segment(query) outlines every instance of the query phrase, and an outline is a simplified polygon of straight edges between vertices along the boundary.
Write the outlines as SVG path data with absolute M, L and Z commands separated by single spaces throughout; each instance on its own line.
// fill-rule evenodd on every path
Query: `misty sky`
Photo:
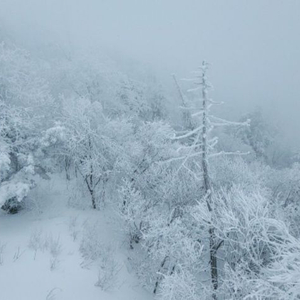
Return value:
M 75 47 L 81 45 L 99 45 L 108 52 L 133 58 L 151 65 L 153 69 L 165 76 L 174 72 L 184 76 L 204 59 L 212 63 L 211 78 L 215 87 L 214 98 L 226 101 L 229 111 L 237 104 L 240 110 L 245 111 L 259 105 L 285 126 L 286 133 L 294 136 L 300 128 L 300 46 L 300 1 L 296 0 L 174 0 L 26 0 L 0 0 L 0 25 L 9 30 L 28 43 L 37 44 L 48 39 Z M 294 128 L 289 134 L 289 127 Z M 300 136 L 295 138 L 300 141 Z

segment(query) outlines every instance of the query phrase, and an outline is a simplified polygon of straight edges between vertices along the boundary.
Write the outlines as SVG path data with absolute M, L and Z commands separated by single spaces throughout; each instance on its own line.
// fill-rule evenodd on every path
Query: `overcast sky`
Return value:
M 300 127 L 300 0 L 151 0 L 0 0 L 0 24 L 14 32 L 29 42 L 38 43 L 47 37 L 76 47 L 83 44 L 100 45 L 107 51 L 121 54 L 148 63 L 161 74 L 178 73 L 183 76 L 195 68 L 204 59 L 212 63 L 211 76 L 215 88 L 214 97 L 228 102 L 228 110 L 236 105 L 243 110 L 260 105 L 277 119 L 282 118 L 288 135 L 288 127 L 294 127 L 290 135 L 296 135 Z

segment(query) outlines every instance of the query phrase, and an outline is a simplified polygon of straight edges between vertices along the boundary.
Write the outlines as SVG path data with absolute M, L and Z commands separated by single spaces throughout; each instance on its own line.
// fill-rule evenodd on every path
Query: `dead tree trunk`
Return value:
M 180 169 L 183 165 L 190 173 L 194 175 L 196 180 L 201 180 L 201 187 L 203 187 L 204 193 L 204 200 L 206 203 L 211 219 L 208 229 L 209 241 L 209 245 L 211 284 L 213 289 L 212 296 L 213 300 L 217 300 L 218 281 L 219 277 L 218 270 L 218 260 L 217 253 L 223 242 L 217 238 L 216 233 L 215 221 L 217 212 L 214 203 L 214 191 L 210 175 L 209 164 L 209 158 L 221 155 L 231 155 L 235 154 L 239 155 L 243 155 L 248 153 L 232 152 L 225 152 L 223 151 L 214 153 L 214 148 L 218 141 L 217 137 L 210 138 L 210 132 L 214 127 L 227 126 L 249 126 L 249 120 L 243 123 L 237 122 L 231 122 L 221 118 L 216 117 L 210 113 L 210 107 L 214 104 L 221 104 L 214 101 L 208 97 L 208 91 L 211 86 L 207 79 L 207 74 L 208 64 L 204 61 L 201 66 L 196 72 L 196 77 L 186 80 L 191 81 L 197 86 L 195 88 L 189 89 L 189 92 L 194 92 L 198 91 L 202 92 L 200 98 L 202 106 L 198 112 L 192 114 L 191 117 L 197 117 L 199 121 L 195 123 L 198 127 L 188 130 L 189 131 L 172 139 L 177 140 L 183 140 L 187 145 L 182 149 L 187 149 L 190 151 L 177 159 L 183 160 Z M 198 156 L 200 159 L 200 164 L 193 164 L 197 167 L 195 171 L 191 169 L 185 164 L 190 159 Z M 201 165 L 201 176 L 198 175 L 199 165 Z M 182 98 L 183 104 L 184 106 L 184 98 Z
M 190 111 L 188 109 L 187 104 L 184 97 L 177 80 L 176 76 L 173 73 L 173 77 L 176 87 L 177 91 L 181 101 L 183 112 L 183 118 L 184 128 L 187 129 L 192 129 L 192 123 Z
M 208 109 L 207 105 L 208 99 L 207 90 L 208 86 L 206 80 L 205 67 L 204 65 L 202 76 L 202 107 L 203 111 L 202 132 L 202 163 L 203 175 L 204 187 L 206 202 L 208 209 L 211 214 L 213 213 L 212 200 L 213 200 L 212 189 L 209 171 L 208 158 L 208 141 L 207 137 L 208 133 Z M 211 279 L 213 290 L 214 291 L 212 295 L 213 299 L 217 299 L 216 292 L 218 288 L 218 279 L 217 256 L 217 245 L 216 241 L 215 230 L 212 223 L 209 227 L 209 245 L 210 259 Z

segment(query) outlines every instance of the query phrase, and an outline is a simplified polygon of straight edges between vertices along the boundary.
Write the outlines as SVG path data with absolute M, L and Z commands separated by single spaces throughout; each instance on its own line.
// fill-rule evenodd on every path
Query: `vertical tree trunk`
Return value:
M 213 213 L 212 202 L 212 188 L 210 180 L 209 172 L 208 159 L 208 144 L 207 140 L 208 128 L 209 125 L 207 115 L 208 111 L 207 104 L 208 99 L 207 94 L 207 86 L 205 74 L 205 70 L 203 70 L 202 79 L 202 102 L 203 110 L 202 147 L 202 160 L 203 176 L 204 186 L 206 201 L 208 209 L 211 214 Z M 215 230 L 212 223 L 211 225 L 210 223 L 209 232 L 210 259 L 211 279 L 213 290 L 212 298 L 216 300 L 217 299 L 216 292 L 218 288 L 218 279 L 217 256 L 217 247 L 216 243 Z
M 90 191 L 90 192 L 92 200 L 92 205 L 93 209 L 94 209 L 98 208 L 96 206 L 95 194 L 93 190 Z
M 71 162 L 70 158 L 66 157 L 65 158 L 65 164 L 66 180 L 69 181 L 70 181 L 70 170 Z
M 160 275 L 156 278 L 158 279 L 156 280 L 154 288 L 153 293 L 156 294 L 159 286 L 159 284 L 162 278 L 161 279 L 162 275 Z M 160 266 L 159 273 L 165 265 L 167 261 L 167 259 L 170 257 L 166 256 L 165 257 L 162 262 Z
M 96 209 L 96 203 L 95 194 L 93 182 L 93 169 L 91 164 L 91 175 L 89 176 L 90 182 L 89 184 L 90 188 L 89 188 L 92 200 L 92 205 L 93 209 Z
M 213 299 L 217 299 L 216 292 L 218 288 L 218 277 L 217 258 L 217 254 L 216 239 L 215 232 L 213 227 L 212 225 L 209 229 L 210 243 L 210 256 L 211 276 L 211 280 L 213 288 L 213 293 L 212 295 Z
M 89 178 L 90 180 L 89 187 L 90 185 L 90 190 L 92 201 L 92 205 L 93 209 L 96 209 L 96 205 L 95 192 L 94 179 L 93 181 L 94 172 L 92 158 L 92 144 L 90 136 L 89 137 L 89 147 L 90 151 L 89 155 L 90 161 L 90 174 Z

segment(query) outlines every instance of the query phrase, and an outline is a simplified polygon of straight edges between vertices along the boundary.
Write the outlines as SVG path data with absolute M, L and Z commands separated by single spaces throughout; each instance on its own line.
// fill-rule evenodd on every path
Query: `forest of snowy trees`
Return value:
M 96 51 L 66 51 L 53 45 L 46 51 L 32 51 L 0 33 L 0 194 L 1 218 L 13 218 L 14 223 L 25 214 L 43 215 L 51 205 L 35 192 L 43 182 L 51 182 L 57 175 L 68 189 L 68 201 L 64 209 L 72 208 L 92 215 L 95 211 L 114 216 L 114 222 L 118 222 L 120 234 L 125 237 L 122 246 L 126 249 L 130 266 L 139 283 L 155 300 L 237 299 L 252 300 L 258 299 L 295 300 L 300 298 L 300 154 L 286 143 L 280 128 L 266 116 L 264 109 L 254 108 L 234 119 L 223 116 L 221 107 L 226 107 L 225 99 L 213 99 L 213 83 L 210 78 L 215 68 L 199 56 L 200 63 L 183 78 L 171 74 L 172 86 L 165 86 L 149 71 L 138 69 L 126 70 L 111 58 L 105 57 Z M 92 260 L 97 256 L 96 232 L 92 231 L 82 238 L 81 254 Z M 98 285 L 111 283 L 118 270 L 108 255 L 105 259 L 105 264 L 111 264 L 107 277 L 98 279 Z M 2 264 L 1 235 L 7 228 L 0 228 L 0 273 Z M 55 269 L 55 259 L 50 268 Z M 57 299 L 50 295 L 47 299 Z
M 65 173 L 65 181 L 70 181 L 90 201 L 79 205 L 105 211 L 107 205 L 113 206 L 122 220 L 131 251 L 140 253 L 132 264 L 142 284 L 162 300 L 203 299 L 300 299 L 300 264 L 299 213 L 300 167 L 296 153 L 282 153 L 279 161 L 273 158 L 280 145 L 275 133 L 259 111 L 254 111 L 236 121 L 228 121 L 214 115 L 214 106 L 223 104 L 210 98 L 209 74 L 213 71 L 205 61 L 195 70 L 194 78 L 183 79 L 191 87 L 187 92 L 180 87 L 181 81 L 175 79 L 174 89 L 178 98 L 180 119 L 172 122 L 165 104 L 169 101 L 156 81 L 134 80 L 111 66 L 98 64 L 96 58 L 60 57 L 38 61 L 27 52 L 8 42 L 2 42 L 0 47 L 1 91 L 1 174 L 0 201 L 2 209 L 9 214 L 15 214 L 25 209 L 32 209 L 31 191 L 37 186 L 40 179 L 49 180 L 54 173 Z M 226 139 L 230 140 L 230 145 L 226 145 Z

